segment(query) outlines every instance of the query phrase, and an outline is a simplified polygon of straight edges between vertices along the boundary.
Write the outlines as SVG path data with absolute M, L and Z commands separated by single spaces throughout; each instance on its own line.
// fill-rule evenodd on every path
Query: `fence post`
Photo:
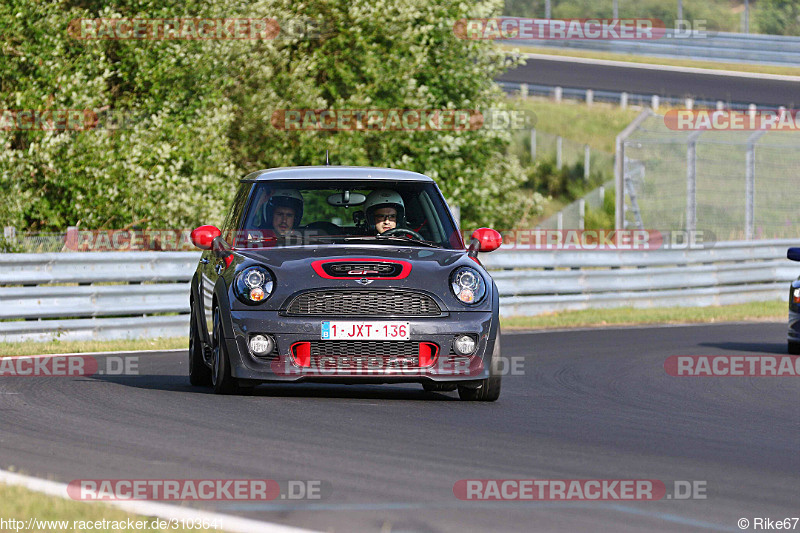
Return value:
M 652 95 L 651 100 L 651 107 L 653 111 L 657 111 L 659 106 L 660 100 L 659 96 L 657 95 Z
M 536 132 L 535 128 L 531 128 L 530 137 L 530 149 L 531 159 L 533 162 L 536 158 L 537 151 L 536 138 Z
M 529 94 L 529 90 L 528 85 L 527 83 L 522 83 L 520 86 L 520 97 L 525 98 L 527 98 Z
M 563 91 L 562 87 L 558 86 L 557 85 L 554 89 L 554 98 L 556 102 L 561 102 L 562 100 Z
M 757 131 L 750 135 L 747 141 L 746 155 L 745 192 L 745 240 L 752 240 L 754 235 L 754 204 L 755 182 L 755 145 L 759 138 L 767 132 L 766 131 Z
M 584 180 L 588 180 L 590 176 L 590 147 L 587 143 L 584 146 Z
M 14 240 L 16 237 L 16 230 L 15 226 L 5 226 L 4 229 L 4 238 L 7 240 Z
M 579 212 L 578 229 L 583 230 L 585 229 L 585 216 L 586 204 L 585 199 L 581 198 L 579 201 Z
M 757 112 L 757 108 L 756 104 L 751 103 L 748 107 L 748 114 L 751 120 L 754 120 Z
M 716 103 L 716 109 L 717 111 L 721 111 L 724 110 L 724 102 L 720 100 L 719 99 Z
M 593 90 L 589 89 L 587 89 L 586 94 L 586 102 L 587 106 L 591 106 L 593 103 Z
M 557 136 L 556 141 L 556 168 L 561 171 L 563 163 L 562 154 L 562 150 L 563 140 L 561 136 Z
M 645 109 L 615 138 L 615 154 L 614 165 L 615 187 L 615 229 L 619 230 L 624 228 L 625 213 L 624 204 L 625 195 L 624 186 L 625 165 L 624 162 L 624 142 L 640 125 L 646 119 L 654 113 L 649 109 Z
M 694 100 L 691 98 L 686 98 L 685 101 L 685 108 L 688 110 L 692 110 L 693 108 Z
M 620 106 L 622 109 L 626 109 L 628 104 L 628 93 L 626 92 L 622 92 L 620 96 Z
M 687 143 L 687 186 L 686 209 L 686 232 L 692 232 L 696 230 L 696 163 L 697 159 L 696 154 L 696 148 L 697 140 L 703 131 L 695 131 L 689 137 Z

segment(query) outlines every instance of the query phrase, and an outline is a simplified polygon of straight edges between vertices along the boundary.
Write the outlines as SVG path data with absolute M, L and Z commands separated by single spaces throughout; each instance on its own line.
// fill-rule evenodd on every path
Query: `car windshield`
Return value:
M 431 182 L 395 181 L 288 181 L 255 182 L 238 229 L 235 246 L 241 248 L 329 244 L 333 245 L 358 243 L 396 246 L 401 245 L 455 249 L 464 247 L 448 208 L 435 184 Z

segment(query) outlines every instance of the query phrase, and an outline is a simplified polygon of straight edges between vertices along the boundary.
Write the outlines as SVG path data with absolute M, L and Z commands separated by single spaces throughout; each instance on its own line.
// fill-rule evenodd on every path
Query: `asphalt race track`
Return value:
M 797 81 L 722 76 L 716 75 L 585 63 L 577 64 L 568 60 L 556 60 L 528 58 L 525 64 L 496 78 L 502 81 L 598 90 L 615 91 L 680 98 L 691 97 L 698 99 L 721 100 L 725 102 L 752 103 L 764 106 L 795 108 L 800 105 L 800 94 Z
M 654 328 L 606 329 L 503 335 L 504 357 L 520 359 L 524 375 L 506 376 L 498 403 L 459 402 L 455 394 L 424 393 L 419 385 L 367 386 L 326 385 L 262 386 L 246 396 L 221 397 L 188 385 L 186 353 L 165 353 L 139 357 L 140 376 L 71 378 L 6 377 L 0 380 L 0 468 L 65 482 L 77 479 L 229 479 L 322 480 L 330 490 L 329 497 L 317 502 L 220 502 L 203 505 L 205 509 L 324 531 L 416 532 L 515 531 L 597 532 L 688 531 L 739 531 L 737 519 L 798 517 L 800 511 L 800 377 L 669 377 L 662 366 L 669 355 L 785 354 L 785 324 L 759 323 Z M 457 500 L 452 492 L 455 481 L 467 479 L 655 479 L 664 481 L 670 494 L 675 480 L 706 482 L 707 499 L 643 501 L 479 502 Z

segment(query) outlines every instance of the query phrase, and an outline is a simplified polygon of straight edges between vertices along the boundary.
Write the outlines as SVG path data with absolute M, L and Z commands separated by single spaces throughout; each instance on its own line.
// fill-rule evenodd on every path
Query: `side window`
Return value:
M 223 237 L 228 244 L 232 246 L 236 246 L 235 239 L 235 234 L 239 227 L 242 216 L 252 185 L 251 183 L 242 183 L 239 188 L 235 197 L 233 204 L 225 221 L 222 231 Z

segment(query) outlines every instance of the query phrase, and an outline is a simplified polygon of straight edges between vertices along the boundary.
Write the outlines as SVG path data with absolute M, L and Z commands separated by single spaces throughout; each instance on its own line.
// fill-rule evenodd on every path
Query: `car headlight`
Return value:
M 455 296 L 462 302 L 466 304 L 477 304 L 482 300 L 486 293 L 486 285 L 484 279 L 478 271 L 470 267 L 460 267 L 453 272 L 451 276 L 451 288 Z
M 258 266 L 251 266 L 243 270 L 237 274 L 234 285 L 237 298 L 244 303 L 252 305 L 260 303 L 268 298 L 272 293 L 274 286 L 274 281 L 272 275 L 265 268 Z

